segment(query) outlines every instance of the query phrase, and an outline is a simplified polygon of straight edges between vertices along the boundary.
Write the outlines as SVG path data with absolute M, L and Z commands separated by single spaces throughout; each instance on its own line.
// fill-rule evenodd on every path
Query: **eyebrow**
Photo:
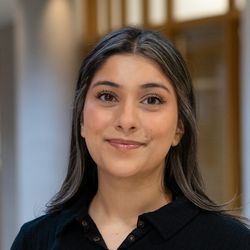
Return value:
M 169 88 L 164 85 L 163 84 L 150 82 L 151 83 L 146 83 L 140 86 L 142 89 L 159 88 L 166 90 L 169 94 L 170 92 Z M 93 88 L 99 86 L 108 86 L 116 88 L 120 88 L 121 86 L 118 84 L 114 82 L 108 81 L 99 81 L 95 83 L 94 83 L 92 87 Z
M 95 83 L 94 83 L 92 87 L 93 88 L 101 85 L 102 87 L 102 85 L 107 86 L 118 88 L 120 87 L 120 85 L 116 83 L 109 81 L 99 81 Z
M 170 93 L 170 92 L 169 88 L 162 84 L 158 83 L 146 83 L 141 86 L 143 89 L 154 88 L 161 88 L 165 90 Z

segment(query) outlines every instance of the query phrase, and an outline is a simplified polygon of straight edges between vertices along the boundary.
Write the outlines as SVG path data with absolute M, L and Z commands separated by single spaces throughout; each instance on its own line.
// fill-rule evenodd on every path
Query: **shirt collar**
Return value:
M 57 237 L 61 235 L 69 225 L 77 219 L 78 220 L 88 215 L 88 204 L 86 200 L 87 199 L 80 199 L 68 208 L 61 211 L 59 215 L 58 226 L 56 231 L 56 235 Z
M 174 234 L 181 229 L 191 221 L 200 211 L 200 209 L 194 205 L 183 196 L 177 196 L 174 201 L 166 205 L 155 211 L 143 214 L 139 217 L 144 217 L 160 234 L 164 239 L 168 239 Z
M 187 224 L 199 213 L 200 209 L 194 205 L 183 196 L 177 196 L 172 202 L 162 207 L 155 211 L 143 214 L 139 216 L 139 219 L 144 219 L 150 223 L 159 233 L 164 239 L 168 239 Z M 69 208 L 62 211 L 59 216 L 60 216 L 58 226 L 56 232 L 56 236 L 60 236 L 68 226 L 75 221 L 82 221 L 82 219 L 88 215 L 88 205 L 85 199 L 79 199 L 74 205 Z

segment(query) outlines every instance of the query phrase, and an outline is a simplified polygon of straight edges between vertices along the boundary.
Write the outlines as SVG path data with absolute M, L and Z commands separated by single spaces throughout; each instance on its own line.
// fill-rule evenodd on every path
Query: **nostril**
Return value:
M 136 126 L 126 126 L 118 125 L 116 126 L 117 130 L 120 130 L 126 132 L 132 132 L 136 130 Z

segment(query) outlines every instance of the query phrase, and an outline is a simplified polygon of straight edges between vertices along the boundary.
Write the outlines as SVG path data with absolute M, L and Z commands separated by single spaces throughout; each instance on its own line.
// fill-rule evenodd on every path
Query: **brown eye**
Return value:
M 147 96 L 147 97 L 143 99 L 142 103 L 144 104 L 151 105 L 159 105 L 164 103 L 164 102 L 161 97 L 153 95 L 154 96 L 150 95 L 152 96 Z
M 116 102 L 117 100 L 117 98 L 115 94 L 111 92 L 107 91 L 103 91 L 97 94 L 97 99 L 98 99 L 104 102 Z

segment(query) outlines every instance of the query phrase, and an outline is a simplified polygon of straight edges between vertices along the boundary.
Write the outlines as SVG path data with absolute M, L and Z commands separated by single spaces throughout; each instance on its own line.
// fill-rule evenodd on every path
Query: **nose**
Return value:
M 134 103 L 134 102 L 128 100 L 127 102 L 121 103 L 119 108 L 117 111 L 115 129 L 125 134 L 126 135 L 128 135 L 137 131 L 139 123 L 138 120 L 138 112 Z

